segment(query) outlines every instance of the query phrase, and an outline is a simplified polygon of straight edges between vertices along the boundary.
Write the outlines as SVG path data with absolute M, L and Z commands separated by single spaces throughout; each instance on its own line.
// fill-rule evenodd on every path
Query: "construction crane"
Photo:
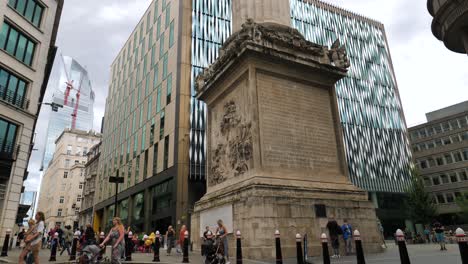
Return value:
M 71 128 L 74 129 L 76 128 L 76 123 L 78 112 L 79 102 L 81 94 L 81 87 L 83 79 L 83 74 L 81 74 L 81 76 L 78 88 L 76 95 L 76 102 L 74 103 L 74 107 L 72 115 L 71 113 L 72 119 L 72 123 Z
M 62 61 L 66 77 L 67 77 L 67 81 L 65 82 L 66 86 L 66 88 L 64 94 L 64 105 L 68 105 L 68 99 L 70 92 L 73 88 L 73 80 L 71 80 L 71 77 L 67 70 L 66 64 L 62 54 L 60 54 Z
M 67 69 L 64 58 L 62 54 L 60 54 L 62 59 L 64 69 L 67 80 L 65 83 L 66 84 L 66 88 L 64 94 L 64 105 L 73 107 L 73 111 L 71 115 L 72 117 L 72 121 L 71 128 L 74 129 L 76 128 L 76 122 L 78 114 L 79 103 L 81 94 L 81 87 L 83 80 L 84 76 L 81 72 L 80 76 L 80 80 L 77 92 L 75 96 L 76 96 L 76 102 L 73 102 L 73 99 L 71 105 L 69 105 L 68 100 L 71 90 L 76 90 L 73 85 L 74 81 L 75 80 L 72 80 L 70 75 Z

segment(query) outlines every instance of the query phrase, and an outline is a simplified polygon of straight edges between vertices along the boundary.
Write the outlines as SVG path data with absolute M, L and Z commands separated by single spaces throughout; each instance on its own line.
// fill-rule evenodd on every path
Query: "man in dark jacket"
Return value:
M 334 218 L 335 217 L 330 217 L 330 218 L 326 226 L 329 231 L 329 234 L 334 254 L 333 254 L 332 258 L 340 258 L 339 247 L 339 235 L 342 234 L 342 230 Z

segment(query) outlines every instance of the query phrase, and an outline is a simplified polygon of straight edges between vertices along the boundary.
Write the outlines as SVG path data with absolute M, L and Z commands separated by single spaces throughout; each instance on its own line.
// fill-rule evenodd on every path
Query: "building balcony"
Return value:
M 21 109 L 26 110 L 29 106 L 29 100 L 24 97 L 23 95 L 19 95 L 14 91 L 8 90 L 7 87 L 0 85 L 0 100 L 8 104 Z

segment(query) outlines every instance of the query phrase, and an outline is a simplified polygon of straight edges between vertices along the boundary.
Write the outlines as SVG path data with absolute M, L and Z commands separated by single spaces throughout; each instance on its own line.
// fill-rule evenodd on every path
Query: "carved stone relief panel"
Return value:
M 246 119 L 243 114 L 235 99 L 232 98 L 225 101 L 218 107 L 212 110 L 218 112 L 212 114 L 211 151 L 210 156 L 211 159 L 208 183 L 210 187 L 223 182 L 232 177 L 236 177 L 244 174 L 250 169 L 253 156 L 252 133 L 252 123 Z

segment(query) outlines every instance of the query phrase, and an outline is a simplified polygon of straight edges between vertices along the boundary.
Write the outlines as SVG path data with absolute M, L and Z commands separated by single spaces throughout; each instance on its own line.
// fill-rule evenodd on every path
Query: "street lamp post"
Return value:
M 124 182 L 124 178 L 122 177 L 116 176 L 112 176 L 108 178 L 110 183 L 115 183 L 115 192 L 114 209 L 114 217 L 118 216 L 117 215 L 117 202 L 118 188 L 118 184 Z

